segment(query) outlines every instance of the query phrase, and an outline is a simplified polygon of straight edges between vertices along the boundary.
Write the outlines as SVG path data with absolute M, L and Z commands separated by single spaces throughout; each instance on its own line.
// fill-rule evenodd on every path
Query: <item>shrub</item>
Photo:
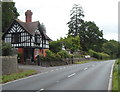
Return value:
M 54 41 L 50 42 L 50 50 L 55 53 L 60 52 L 58 51 L 62 50 L 62 45 L 59 40 L 58 41 Z
M 40 61 L 45 61 L 46 60 L 44 56 L 45 55 L 41 55 L 40 53 Z
M 104 53 L 98 53 L 101 60 L 102 59 L 109 59 L 110 57 L 108 54 Z
M 2 43 L 2 56 L 10 56 L 12 53 L 12 48 L 11 44 L 3 42 Z
M 55 60 L 60 61 L 62 60 L 61 56 L 59 54 L 55 54 Z
M 55 55 L 52 51 L 48 50 L 46 52 L 46 60 L 49 61 L 54 61 L 55 59 Z
M 41 61 L 61 61 L 63 57 L 64 58 L 68 58 L 72 56 L 73 55 L 69 55 L 66 51 L 62 50 L 59 52 L 57 54 L 52 52 L 53 51 L 47 50 L 46 52 L 46 56 L 45 57 L 42 55 L 40 55 Z
M 67 51 L 63 50 L 61 50 L 61 51 L 57 53 L 57 54 L 61 56 L 61 58 L 69 58 L 70 56 Z
M 90 56 L 91 56 L 98 59 L 109 59 L 111 57 L 107 54 L 102 52 L 103 53 L 92 51 L 94 50 L 89 50 L 89 52 Z

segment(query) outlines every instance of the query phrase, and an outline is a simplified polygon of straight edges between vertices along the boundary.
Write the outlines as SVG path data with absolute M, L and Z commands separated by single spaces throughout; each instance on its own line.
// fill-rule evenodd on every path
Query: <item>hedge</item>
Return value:
M 102 52 L 96 52 L 92 50 L 89 50 L 89 52 L 90 56 L 91 56 L 98 59 L 109 59 L 111 57 L 107 54 Z

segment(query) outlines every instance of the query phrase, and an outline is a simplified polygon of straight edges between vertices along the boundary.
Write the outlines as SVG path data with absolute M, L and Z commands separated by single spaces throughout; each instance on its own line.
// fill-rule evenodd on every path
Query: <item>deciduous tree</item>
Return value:
M 81 46 L 82 47 L 84 51 L 88 51 L 90 49 L 94 50 L 98 52 L 102 49 L 100 49 L 102 46 L 103 41 L 104 42 L 102 29 L 101 31 L 98 26 L 93 22 L 89 21 L 87 23 L 87 21 L 83 23 L 80 28 L 79 34 L 80 38 L 80 42 Z
M 108 54 L 113 58 L 116 58 L 118 54 L 118 46 L 120 45 L 117 41 L 113 40 L 111 40 L 103 44 L 103 48 L 102 46 L 103 52 L 104 52 Z
M 68 37 L 64 39 L 65 47 L 65 48 L 70 50 L 71 54 L 72 53 L 81 49 L 80 43 L 80 39 L 79 36 L 73 37 L 69 35 L 68 36 Z

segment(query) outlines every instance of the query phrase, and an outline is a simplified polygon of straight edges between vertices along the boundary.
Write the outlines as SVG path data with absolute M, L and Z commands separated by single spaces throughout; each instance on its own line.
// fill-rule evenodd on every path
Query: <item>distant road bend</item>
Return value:
M 109 82 L 110 74 L 113 63 L 114 65 L 115 60 L 110 60 L 106 61 L 102 61 L 96 62 L 94 61 L 89 63 L 81 64 L 76 64 L 65 66 L 60 66 L 57 68 L 56 69 L 41 73 L 28 78 L 23 78 L 25 79 L 20 80 L 5 84 L 3 84 L 2 89 L 5 90 L 36 90 L 33 92 L 39 91 L 37 92 L 44 90 L 108 90 L 108 86 Z

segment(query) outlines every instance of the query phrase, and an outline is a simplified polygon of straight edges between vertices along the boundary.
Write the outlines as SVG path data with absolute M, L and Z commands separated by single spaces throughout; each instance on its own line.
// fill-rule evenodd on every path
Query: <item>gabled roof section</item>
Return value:
M 52 41 L 45 33 L 44 36 L 47 41 L 48 40 Z
M 39 29 L 41 35 L 42 34 L 44 38 L 44 39 L 48 40 L 52 41 L 51 40 L 46 34 L 47 33 L 44 33 L 40 26 L 41 26 L 39 22 L 40 21 L 31 22 L 27 23 L 22 21 L 18 19 L 15 19 L 11 24 L 3 35 L 3 39 L 4 37 L 4 36 L 12 26 L 14 23 L 17 23 L 24 28 L 25 32 L 26 31 L 31 35 L 35 35 L 36 34 L 35 31 L 37 29 Z
M 16 19 L 16 20 L 26 31 L 32 35 L 36 34 L 35 33 L 35 31 L 40 23 L 38 22 L 40 21 L 32 22 L 28 23 L 20 21 L 21 20 Z

